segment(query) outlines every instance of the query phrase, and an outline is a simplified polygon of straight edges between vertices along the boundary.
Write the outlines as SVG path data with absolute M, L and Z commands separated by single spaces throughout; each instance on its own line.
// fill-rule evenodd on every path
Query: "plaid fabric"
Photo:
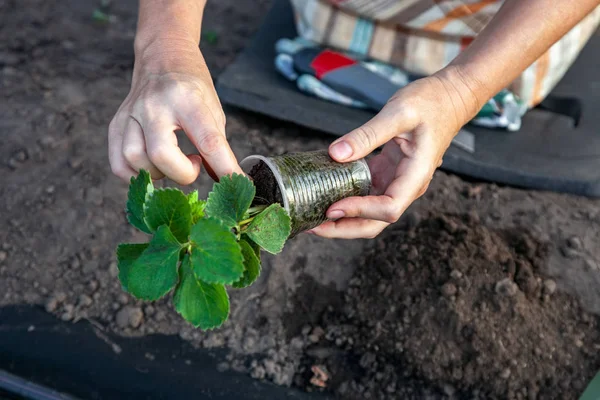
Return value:
M 291 0 L 295 12 L 297 28 L 300 36 L 323 45 L 354 53 L 391 64 L 414 74 L 429 75 L 443 68 L 455 58 L 491 20 L 502 4 L 501 0 Z M 525 71 L 508 87 L 531 107 L 541 102 L 554 87 L 569 68 L 600 23 L 600 7 L 598 7 L 545 53 Z

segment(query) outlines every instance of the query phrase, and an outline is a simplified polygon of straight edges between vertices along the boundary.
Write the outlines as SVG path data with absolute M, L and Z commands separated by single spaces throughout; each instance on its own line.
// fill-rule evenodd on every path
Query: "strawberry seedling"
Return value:
M 155 189 L 148 172 L 143 170 L 130 183 L 126 209 L 128 221 L 136 228 L 153 236 L 148 243 L 132 244 L 120 244 L 117 249 L 119 278 L 124 290 L 140 300 L 156 301 L 174 290 L 173 301 L 176 310 L 191 324 L 202 329 L 211 329 L 221 326 L 229 314 L 229 300 L 226 287 L 243 288 L 255 282 L 261 272 L 260 255 L 261 249 L 273 254 L 280 253 L 290 233 L 290 218 L 280 204 L 252 206 L 256 191 L 254 184 L 246 176 L 235 174 L 221 178 L 220 182 L 214 184 L 213 189 L 206 200 L 199 199 L 197 190 L 187 195 L 177 188 Z

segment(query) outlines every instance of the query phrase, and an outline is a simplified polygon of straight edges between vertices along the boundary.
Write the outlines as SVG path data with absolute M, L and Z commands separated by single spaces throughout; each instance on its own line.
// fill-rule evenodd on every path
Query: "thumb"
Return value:
M 329 153 L 332 158 L 339 162 L 348 162 L 357 160 L 366 156 L 379 147 L 383 145 L 396 136 L 406 132 L 412 131 L 417 125 L 417 119 L 416 114 L 404 112 L 401 107 L 390 102 L 375 116 L 363 125 L 357 128 L 333 142 L 329 148 Z

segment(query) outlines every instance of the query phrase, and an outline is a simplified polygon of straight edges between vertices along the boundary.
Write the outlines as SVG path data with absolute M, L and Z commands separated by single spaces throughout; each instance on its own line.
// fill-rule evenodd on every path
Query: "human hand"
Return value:
M 346 198 L 332 205 L 327 212 L 328 221 L 311 231 L 319 236 L 331 238 L 373 238 L 392 223 L 396 222 L 411 203 L 425 193 L 436 169 L 441 165 L 443 156 L 457 132 L 478 112 L 482 103 L 476 94 L 481 92 L 475 82 L 469 80 L 461 70 L 448 68 L 432 76 L 413 82 L 397 92 L 377 115 L 365 124 L 332 143 L 329 150 L 331 157 L 340 162 L 348 162 L 363 158 L 382 145 L 382 152 L 369 160 L 372 177 L 372 188 L 370 196 Z
M 109 125 L 109 161 L 114 174 L 128 181 L 141 169 L 147 169 L 154 180 L 166 176 L 180 184 L 186 185 L 196 181 L 202 163 L 214 179 L 241 170 L 227 142 L 225 134 L 225 116 L 213 85 L 211 77 L 197 44 L 193 42 L 175 43 L 162 42 L 159 46 L 137 49 L 131 90 Z M 182 129 L 201 154 L 197 155 L 185 155 L 179 148 L 174 130 Z

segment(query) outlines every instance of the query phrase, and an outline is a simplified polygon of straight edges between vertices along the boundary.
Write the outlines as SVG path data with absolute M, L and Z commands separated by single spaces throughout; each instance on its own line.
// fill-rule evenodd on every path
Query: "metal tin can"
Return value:
M 326 211 L 332 204 L 346 197 L 368 195 L 371 187 L 371 175 L 367 162 L 363 159 L 346 163 L 340 163 L 333 160 L 326 150 L 286 154 L 270 157 L 255 155 L 250 156 L 241 161 L 240 165 L 247 172 L 251 170 L 253 166 L 262 161 L 269 167 L 277 183 L 283 199 L 283 206 L 290 216 L 292 225 L 291 236 L 313 228 L 326 221 Z M 254 185 L 260 185 L 259 181 Z

